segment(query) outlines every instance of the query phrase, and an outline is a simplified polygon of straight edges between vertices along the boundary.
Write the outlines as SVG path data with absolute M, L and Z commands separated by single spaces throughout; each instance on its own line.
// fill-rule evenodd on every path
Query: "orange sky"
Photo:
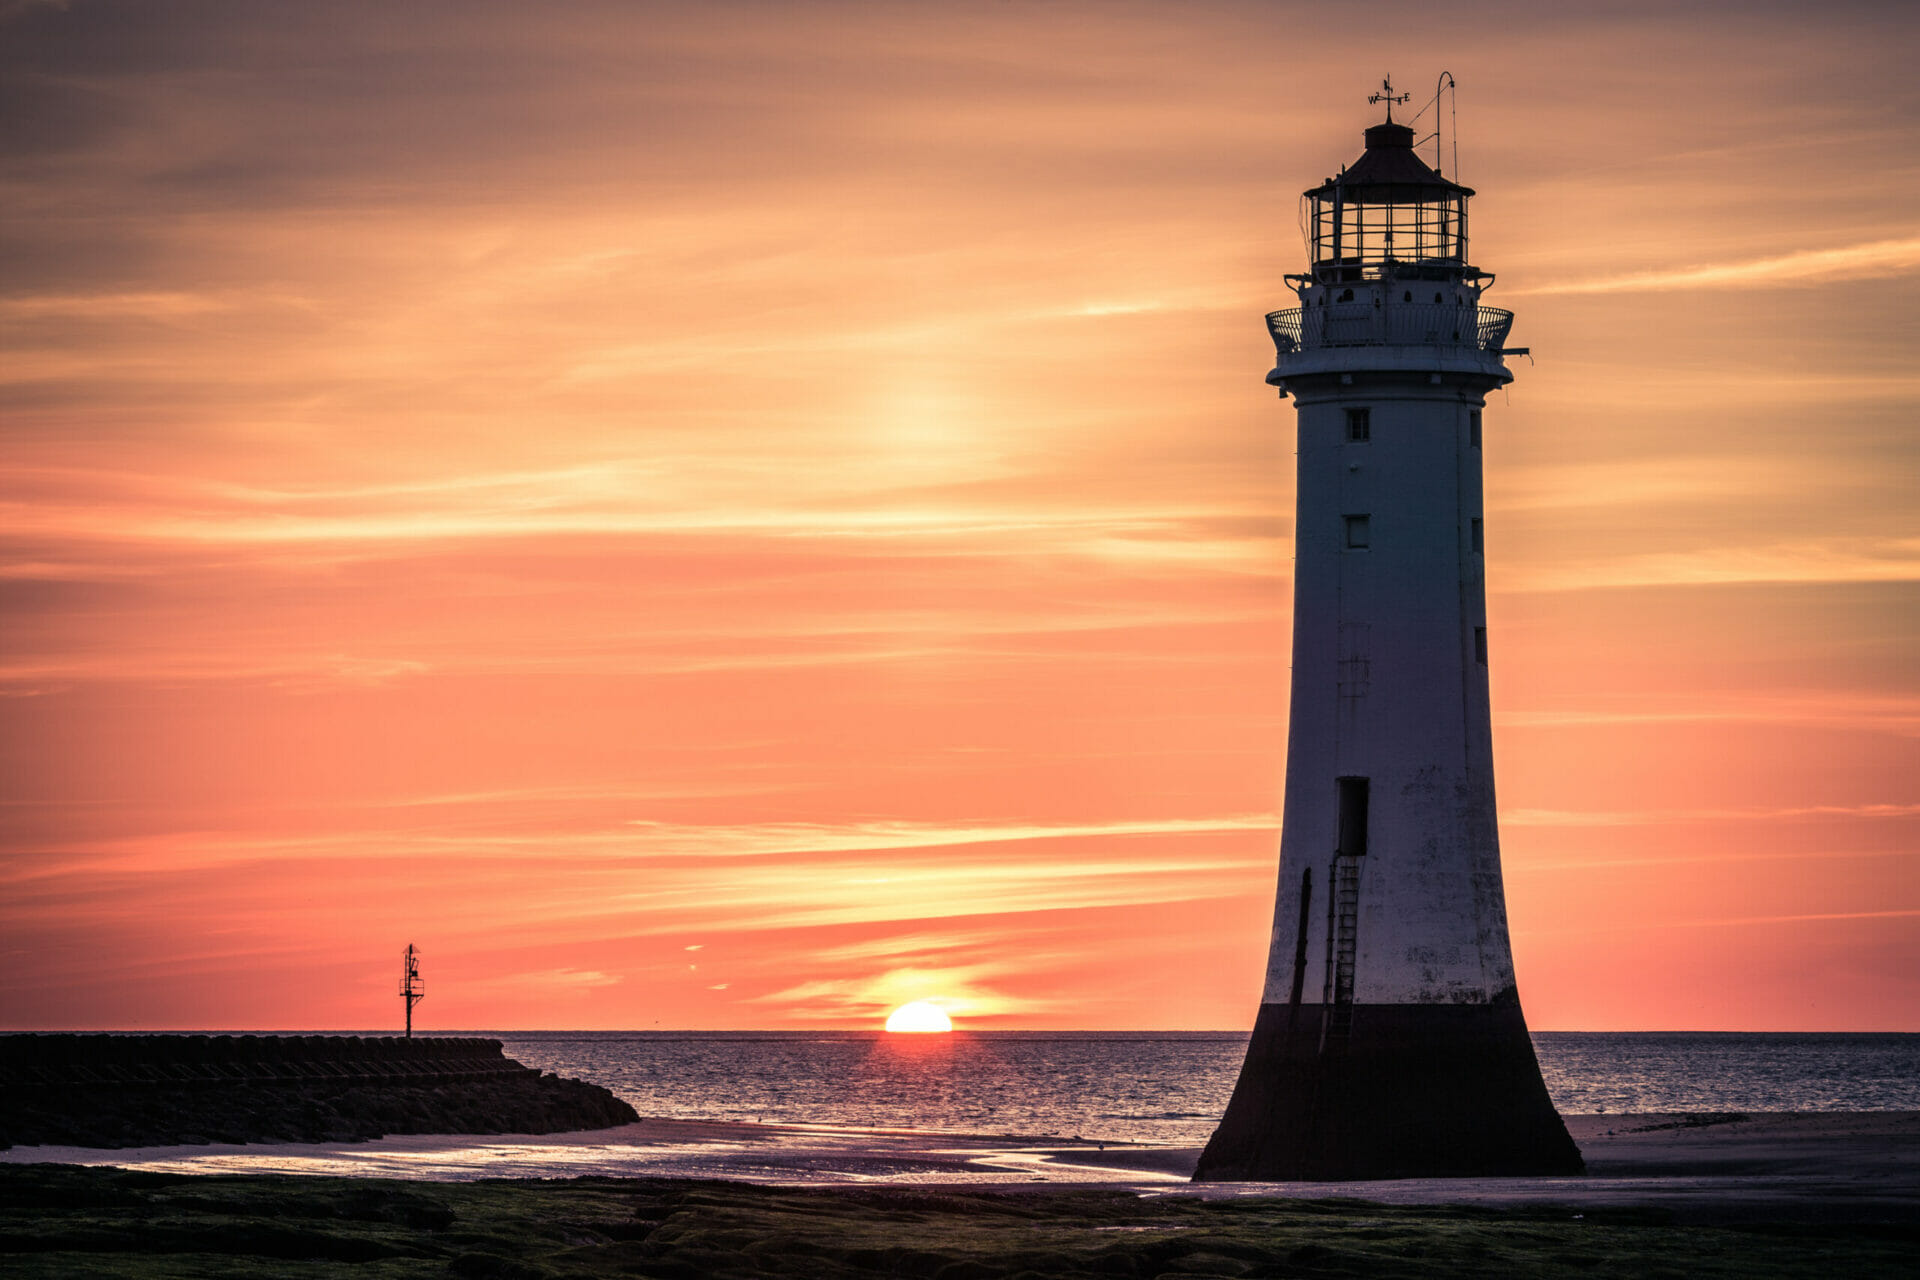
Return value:
M 1910 58 L 1920 21 L 1903 5 L 1609 6 L 1367 6 L 1203 6 L 15 4 L 0 12 L 0 1026 L 362 1028 L 396 1023 L 399 951 L 424 951 L 427 1028 L 875 1026 L 893 1004 L 937 997 L 962 1026 L 1234 1028 L 1251 1024 L 1265 963 L 1285 734 L 1294 411 L 1261 383 L 1272 356 L 1261 322 L 1302 262 L 1297 193 L 1356 157 L 1382 72 L 1425 102 L 1442 67 L 1459 79 L 1460 177 L 1475 187 L 1474 253 L 1536 357 L 1486 415 L 1495 726 L 1508 894 L 1522 994 L 1535 1028 L 1920 1029 L 1920 524 L 1915 523 L 1920 144 Z

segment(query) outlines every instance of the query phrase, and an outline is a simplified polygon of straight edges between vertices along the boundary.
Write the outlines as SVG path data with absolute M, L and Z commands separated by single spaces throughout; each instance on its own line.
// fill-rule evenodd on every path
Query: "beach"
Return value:
M 127 1149 L 23 1148 L 0 1154 L 0 1274 L 116 1277 L 376 1274 L 385 1276 L 934 1277 L 938 1280 L 1088 1276 L 1867 1276 L 1912 1274 L 1920 1259 L 1920 1113 L 1569 1116 L 1590 1165 L 1584 1178 L 1434 1179 L 1360 1183 L 1188 1184 L 1197 1149 L 910 1131 L 658 1120 L 569 1135 L 411 1136 L 357 1143 Z
M 412 1135 L 364 1142 L 131 1148 L 20 1147 L 0 1154 L 0 1275 L 195 1276 L 379 1274 L 389 1276 L 927 1276 L 947 1280 L 1094 1275 L 1337 1276 L 1864 1276 L 1913 1274 L 1920 1261 L 1920 1112 L 1590 1115 L 1565 1117 L 1589 1164 L 1585 1177 L 1418 1179 L 1355 1183 L 1189 1183 L 1197 1148 L 891 1129 L 650 1119 L 610 1129 L 553 1135 Z
M 61 1163 L 197 1174 L 295 1174 L 461 1181 L 485 1178 L 634 1177 L 716 1180 L 779 1186 L 935 1186 L 1120 1190 L 1143 1196 L 1343 1198 L 1403 1206 L 1457 1204 L 1506 1209 L 1562 1203 L 1609 1210 L 1656 1210 L 1683 1222 L 1920 1222 L 1920 1112 L 1706 1113 L 1567 1116 L 1566 1123 L 1588 1162 L 1585 1176 L 1561 1178 L 1464 1178 L 1298 1183 L 1189 1183 L 1198 1148 L 916 1130 L 651 1119 L 609 1129 L 546 1135 L 403 1135 L 365 1142 L 176 1146 L 110 1150 L 46 1146 L 0 1152 L 4 1164 Z

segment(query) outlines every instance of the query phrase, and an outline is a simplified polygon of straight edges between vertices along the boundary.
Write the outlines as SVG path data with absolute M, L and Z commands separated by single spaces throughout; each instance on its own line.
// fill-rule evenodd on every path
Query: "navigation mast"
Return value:
M 420 974 L 418 949 L 410 943 L 404 952 L 402 973 L 399 985 L 399 994 L 404 1001 L 406 1021 L 406 1037 L 410 1039 L 412 1030 L 412 1014 L 414 1005 L 424 997 L 424 983 Z

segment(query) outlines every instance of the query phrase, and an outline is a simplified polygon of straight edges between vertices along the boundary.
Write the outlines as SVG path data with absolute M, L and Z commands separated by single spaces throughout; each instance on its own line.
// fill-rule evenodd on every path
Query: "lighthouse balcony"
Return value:
M 1265 318 L 1282 366 L 1298 353 L 1345 348 L 1384 347 L 1423 347 L 1460 348 L 1499 356 L 1515 318 L 1510 311 L 1464 303 L 1404 303 L 1379 305 L 1350 304 L 1273 311 Z

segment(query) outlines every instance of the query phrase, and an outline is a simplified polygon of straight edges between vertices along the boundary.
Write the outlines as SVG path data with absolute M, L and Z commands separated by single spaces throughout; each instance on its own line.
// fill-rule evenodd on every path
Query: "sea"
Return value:
M 1246 1046 L 1246 1033 L 985 1031 L 920 1036 L 857 1032 L 470 1031 L 502 1040 L 507 1054 L 531 1067 L 603 1085 L 650 1117 L 1062 1137 L 1189 1146 L 1204 1144 L 1226 1106 Z M 1540 1033 L 1532 1036 L 1549 1092 L 1562 1114 L 1920 1110 L 1920 1033 Z

